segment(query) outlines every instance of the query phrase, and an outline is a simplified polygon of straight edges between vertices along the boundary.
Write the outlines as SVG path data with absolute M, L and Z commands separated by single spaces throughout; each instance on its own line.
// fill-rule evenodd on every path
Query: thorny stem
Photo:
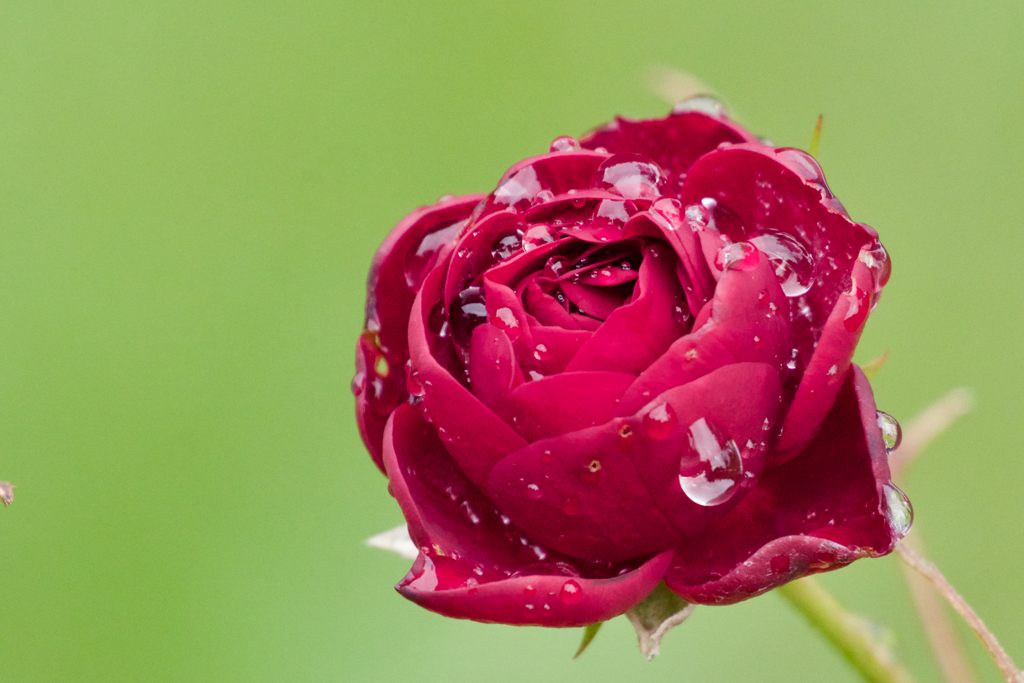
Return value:
M 938 591 L 961 616 L 986 648 L 1000 669 L 1007 683 L 1024 683 L 1024 672 L 1017 668 L 1013 661 L 999 643 L 995 636 L 990 632 L 976 613 L 948 582 L 935 565 L 922 557 L 906 545 L 902 543 L 897 545 L 896 550 L 906 563 L 932 582 Z
M 872 634 L 866 622 L 861 618 L 848 612 L 836 599 L 813 578 L 807 577 L 787 584 L 776 590 L 801 612 L 816 629 L 836 647 L 865 680 L 871 683 L 913 683 L 914 679 L 894 658 L 890 649 Z

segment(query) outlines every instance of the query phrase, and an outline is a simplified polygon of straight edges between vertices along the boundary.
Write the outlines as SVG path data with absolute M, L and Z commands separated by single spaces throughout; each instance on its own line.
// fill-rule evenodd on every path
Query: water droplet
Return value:
M 449 305 L 449 313 L 448 317 L 452 337 L 455 342 L 464 348 L 469 346 L 473 331 L 476 327 L 486 321 L 487 315 L 484 294 L 482 288 L 472 286 L 465 289 L 456 296 Z
M 571 200 L 573 207 L 578 209 L 583 208 L 586 204 L 586 198 L 575 198 Z
M 366 388 L 366 375 L 362 372 L 358 372 L 353 378 L 351 384 L 351 392 L 357 397 L 363 394 Z
M 664 218 L 669 222 L 670 227 L 674 230 L 678 228 L 682 222 L 682 205 L 678 200 L 669 198 L 661 198 L 652 205 L 652 210 Z
M 726 110 L 723 104 L 715 98 L 705 95 L 699 95 L 682 100 L 673 107 L 673 114 L 681 114 L 695 112 L 718 118 L 723 118 L 727 116 Z
M 694 502 L 703 506 L 712 506 L 721 504 L 729 500 L 738 490 L 737 484 L 743 476 L 743 466 L 741 454 L 734 440 L 730 439 L 726 440 L 703 417 L 689 426 L 689 437 L 680 466 L 679 482 L 684 494 Z
M 538 485 L 536 484 L 530 484 L 526 486 L 526 496 L 532 500 L 536 500 L 540 499 L 543 495 Z
M 630 202 L 606 199 L 601 201 L 594 215 L 594 223 L 597 225 L 612 225 L 619 226 L 629 220 L 630 216 L 630 206 L 635 213 L 635 206 Z
M 583 592 L 579 584 L 575 581 L 570 579 L 564 583 L 559 593 L 559 599 L 563 604 L 570 605 L 577 603 L 582 597 Z
M 890 481 L 883 485 L 883 490 L 885 497 L 885 514 L 893 534 L 899 538 L 903 538 L 910 531 L 913 521 L 913 509 L 906 495 Z
M 557 238 L 557 233 L 554 228 L 548 225 L 540 224 L 532 227 L 527 230 L 523 236 L 522 241 L 522 249 L 525 251 L 530 251 L 536 248 L 552 242 Z
M 601 188 L 614 190 L 626 199 L 656 199 L 661 196 L 661 191 L 666 182 L 666 175 L 659 165 L 651 159 L 642 155 L 629 153 L 613 155 L 604 161 L 595 172 L 595 185 Z
M 575 138 L 568 136 L 560 136 L 552 141 L 549 148 L 549 152 L 553 153 L 558 152 L 563 152 L 578 151 L 580 148 L 580 144 Z
M 566 500 L 563 506 L 563 512 L 567 515 L 572 516 L 578 514 L 580 507 L 579 499 L 575 495 L 570 495 Z
M 673 308 L 672 312 L 673 318 L 678 324 L 683 324 L 690 320 L 691 315 L 687 306 L 680 304 L 676 304 Z
M 511 341 L 518 339 L 521 334 L 521 330 L 519 322 L 514 313 L 509 307 L 503 307 L 496 310 L 494 318 L 492 322 L 498 329 L 503 330 Z
M 763 344 L 762 340 L 759 336 L 755 335 L 753 339 L 753 347 L 755 350 L 761 348 Z
M 820 166 L 815 159 L 803 150 L 792 148 L 782 148 L 775 151 L 777 157 L 781 158 L 785 164 L 805 181 L 814 186 L 820 191 L 831 197 L 831 193 L 825 180 L 824 174 Z
M 845 328 L 851 332 L 856 332 L 862 327 L 867 318 L 870 311 L 870 296 L 868 292 L 859 288 L 854 284 L 852 290 L 848 295 L 849 299 L 849 306 L 844 321 Z
M 551 464 L 553 461 L 552 452 L 546 449 L 541 455 L 541 459 L 542 463 L 547 464 Z
M 890 453 L 901 445 L 902 435 L 902 430 L 897 420 L 889 414 L 882 411 L 877 411 L 877 423 L 882 435 L 887 452 Z
M 715 265 L 719 270 L 727 270 L 731 269 L 743 272 L 750 271 L 756 268 L 760 260 L 759 251 L 755 246 L 746 242 L 738 242 L 722 247 L 716 256 Z
M 674 428 L 676 423 L 676 415 L 674 410 L 670 404 L 666 402 L 656 406 L 645 415 L 643 419 L 644 430 L 651 439 L 660 440 L 667 438 Z
M 533 585 L 529 584 L 524 587 L 524 595 L 528 597 L 532 597 L 536 593 L 536 589 Z
M 513 208 L 526 208 L 519 205 L 521 204 L 529 205 L 542 191 L 542 187 L 538 178 L 536 170 L 533 166 L 527 166 L 505 180 L 495 191 L 493 195 L 495 203 L 506 205 Z
M 891 274 L 891 262 L 886 251 L 879 241 L 875 240 L 871 245 L 871 249 L 862 249 L 857 259 L 867 265 L 871 273 L 876 293 L 880 292 L 888 281 Z
M 469 501 L 465 500 L 460 504 L 460 508 L 463 513 L 470 522 L 475 525 L 479 525 L 481 522 L 481 517 L 476 512 Z
M 786 296 L 791 298 L 805 294 L 813 284 L 813 275 L 814 263 L 808 251 L 793 237 L 784 233 L 764 233 L 748 240 L 768 257 L 775 269 L 775 273 Z
M 492 243 L 491 252 L 492 257 L 498 262 L 504 261 L 510 258 L 520 251 L 522 244 L 523 233 L 519 229 L 496 236 Z

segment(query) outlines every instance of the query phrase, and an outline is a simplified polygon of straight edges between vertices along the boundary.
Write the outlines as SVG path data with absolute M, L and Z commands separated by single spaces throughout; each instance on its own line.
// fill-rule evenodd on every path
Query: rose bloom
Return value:
M 369 276 L 365 330 L 358 343 L 355 391 L 361 437 L 401 507 L 419 555 L 397 589 L 406 598 L 446 616 L 510 624 L 578 626 L 606 620 L 633 608 L 663 580 L 673 593 L 695 604 L 728 604 L 747 599 L 802 576 L 842 567 L 861 557 L 887 555 L 910 526 L 910 505 L 890 481 L 886 447 L 894 447 L 896 421 L 877 410 L 866 375 L 851 361 L 858 339 L 890 273 L 890 262 L 873 228 L 851 220 L 811 155 L 761 142 L 703 99 L 684 102 L 667 118 L 637 121 L 620 118 L 581 139 L 558 138 L 546 153 L 512 165 L 491 194 L 450 197 L 411 213 L 392 230 L 375 256 Z

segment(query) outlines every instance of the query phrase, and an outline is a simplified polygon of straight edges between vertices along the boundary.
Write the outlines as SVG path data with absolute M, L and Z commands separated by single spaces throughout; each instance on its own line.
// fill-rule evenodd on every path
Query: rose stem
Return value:
M 864 620 L 850 613 L 823 587 L 813 578 L 807 577 L 787 584 L 777 589 L 796 609 L 800 611 L 817 630 L 836 647 L 865 680 L 874 683 L 913 683 L 914 679 L 902 666 L 895 661 L 889 649 L 873 636 Z
M 963 618 L 986 648 L 1001 671 L 1007 683 L 1024 683 L 1024 672 L 1018 669 L 1011 658 L 1001 646 L 995 636 L 990 632 L 976 613 L 948 582 L 935 565 L 922 557 L 912 549 L 902 543 L 896 546 L 896 551 L 907 564 L 933 583 L 938 592 L 944 597 L 958 614 Z
M 976 683 L 977 678 L 967 659 L 961 638 L 955 630 L 936 592 L 927 580 L 906 563 L 900 564 L 923 627 L 947 683 Z M 917 415 L 905 428 L 901 446 L 894 452 L 890 460 L 891 477 L 899 484 L 906 470 L 929 444 L 956 420 L 969 412 L 973 403 L 973 394 L 963 387 L 952 391 Z M 924 556 L 924 549 L 920 530 L 916 529 L 902 541 L 903 545 Z

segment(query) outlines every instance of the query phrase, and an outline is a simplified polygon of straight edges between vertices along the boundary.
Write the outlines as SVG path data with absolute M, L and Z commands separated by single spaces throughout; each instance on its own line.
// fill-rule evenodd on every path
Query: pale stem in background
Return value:
M 995 636 L 990 632 L 976 613 L 946 580 L 936 567 L 904 544 L 899 544 L 896 549 L 904 561 L 933 583 L 938 591 L 963 618 L 986 648 L 1000 669 L 1007 683 L 1024 683 L 1024 672 L 1017 668 L 1013 661 L 999 643 Z
M 969 663 L 962 641 L 953 626 L 939 596 L 929 581 L 907 564 L 900 565 L 920 618 L 921 623 L 947 683 L 977 683 L 977 678 Z M 969 412 L 973 403 L 973 395 L 963 387 L 952 391 L 911 420 L 904 431 L 901 445 L 890 457 L 891 478 L 899 485 L 907 467 L 931 441 L 952 424 L 955 420 Z M 924 555 L 920 530 L 915 529 L 900 544 Z
M 976 680 L 968 665 L 958 638 L 931 590 L 922 584 L 921 576 L 928 580 L 970 627 L 989 652 L 1008 683 L 1024 683 L 1024 675 L 974 611 L 949 583 L 935 565 L 923 558 L 923 545 L 917 532 L 914 537 L 907 537 L 895 549 L 905 562 L 904 571 L 927 634 L 947 680 L 951 683 L 968 683 Z M 900 448 L 894 452 L 890 460 L 890 470 L 894 480 L 900 479 L 907 468 L 932 440 L 972 408 L 973 396 L 969 391 L 961 388 L 951 392 L 913 419 L 905 430 Z M 907 568 L 915 569 L 919 574 L 911 574 Z
M 670 105 L 673 105 L 683 100 L 700 95 L 714 95 L 714 90 L 695 76 L 663 65 L 655 65 L 648 70 L 647 81 L 652 92 Z

